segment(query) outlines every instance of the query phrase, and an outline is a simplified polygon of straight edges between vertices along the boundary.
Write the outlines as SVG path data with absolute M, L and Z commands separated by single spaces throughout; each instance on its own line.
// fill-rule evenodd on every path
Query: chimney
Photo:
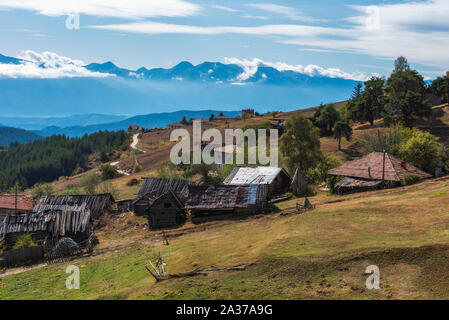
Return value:
M 446 77 L 448 77 L 449 79 L 449 71 L 446 72 Z

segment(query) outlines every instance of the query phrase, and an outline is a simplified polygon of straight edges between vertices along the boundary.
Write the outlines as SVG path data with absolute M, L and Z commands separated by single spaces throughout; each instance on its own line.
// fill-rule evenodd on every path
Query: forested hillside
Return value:
M 104 161 L 108 161 L 108 156 L 117 150 L 125 150 L 129 144 L 129 136 L 125 131 L 109 132 L 105 131 L 85 136 L 81 138 L 71 138 L 61 135 L 52 136 L 41 140 L 37 140 L 26 144 L 12 143 L 8 149 L 0 153 L 0 190 L 4 191 L 11 187 L 17 183 L 23 188 L 30 187 L 39 182 L 50 182 L 62 176 L 70 176 L 75 172 L 84 170 L 88 168 L 89 155 L 98 154 L 100 159 Z
M 0 145 L 1 147 L 5 147 L 9 146 L 9 144 L 13 142 L 26 143 L 41 138 L 40 136 L 32 132 L 21 129 L 14 128 L 10 127 L 0 127 Z

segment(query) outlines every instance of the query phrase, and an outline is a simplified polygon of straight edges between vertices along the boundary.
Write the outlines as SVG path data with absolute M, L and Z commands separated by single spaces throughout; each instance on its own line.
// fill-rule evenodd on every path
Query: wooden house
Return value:
M 0 195 L 0 216 L 11 214 L 30 212 L 32 212 L 34 207 L 35 203 L 32 199 L 22 194 L 9 194 L 5 193 Z
M 143 132 L 143 128 L 141 126 L 135 125 L 130 125 L 128 128 L 128 132 L 137 133 L 141 133 Z
M 273 167 L 235 167 L 223 183 L 226 185 L 237 186 L 242 186 L 254 184 L 261 185 L 268 185 L 268 191 L 267 196 L 271 199 L 283 194 L 288 191 L 291 185 L 292 179 L 288 173 L 283 168 Z
M 168 124 L 167 127 L 169 129 L 175 129 L 182 128 L 182 124 L 178 123 L 170 123 L 172 124 Z
M 357 192 L 375 189 L 388 185 L 392 186 L 399 185 L 404 177 L 409 174 L 416 174 L 420 176 L 424 179 L 431 178 L 432 176 L 410 164 L 387 153 L 379 152 L 374 152 L 368 155 L 350 162 L 345 163 L 341 166 L 327 172 L 328 175 L 337 176 L 342 178 L 335 186 L 338 193 L 344 193 Z
M 174 192 L 170 190 L 166 193 L 154 199 L 148 209 L 147 208 L 148 220 L 150 229 L 154 229 L 161 228 L 170 227 L 178 225 L 184 221 L 186 216 L 185 214 L 184 205 L 178 197 Z
M 134 213 L 139 216 L 146 215 L 148 214 L 148 210 L 155 200 L 161 196 L 166 194 L 170 191 L 174 192 L 179 200 L 183 202 L 187 199 L 188 193 L 188 185 L 198 185 L 202 183 L 200 182 L 177 179 L 168 179 L 150 178 L 146 178 L 139 192 L 138 196 L 133 205 L 134 209 Z
M 218 219 L 232 218 L 239 214 L 246 214 L 255 213 L 264 207 L 266 203 L 268 189 L 266 185 L 259 185 L 238 186 L 225 185 L 215 186 L 189 186 L 189 196 L 184 209 L 189 210 L 193 222 L 197 222 Z

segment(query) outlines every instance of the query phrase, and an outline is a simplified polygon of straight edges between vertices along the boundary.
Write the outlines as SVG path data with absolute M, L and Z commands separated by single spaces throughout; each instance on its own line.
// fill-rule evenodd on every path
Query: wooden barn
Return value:
M 191 185 L 199 185 L 202 183 L 200 182 L 186 180 L 174 179 L 169 179 L 147 178 L 142 186 L 140 190 L 137 198 L 134 202 L 134 213 L 139 216 L 146 215 L 148 214 L 148 210 L 153 204 L 155 200 L 171 191 L 173 192 L 182 203 L 184 203 L 188 196 L 188 187 Z
M 5 239 L 8 246 L 13 245 L 18 236 L 25 233 L 30 233 L 35 241 L 39 243 L 48 237 L 56 239 L 62 236 L 67 236 L 78 242 L 87 239 L 93 230 L 93 222 L 96 220 L 104 213 L 112 210 L 113 197 L 109 194 L 101 195 L 83 195 L 61 196 L 45 196 L 40 199 L 39 203 L 34 206 L 33 212 L 21 214 L 14 214 L 3 217 L 0 221 L 0 239 Z
M 43 212 L 47 210 L 70 210 L 73 208 L 85 208 L 90 210 L 92 219 L 97 219 L 106 212 L 112 212 L 113 209 L 114 199 L 111 194 L 103 194 L 99 195 L 80 195 L 58 196 L 45 196 L 41 198 L 38 204 L 37 203 L 33 210 L 35 212 Z
M 41 245 L 46 238 L 56 239 L 64 236 L 69 237 L 78 242 L 86 240 L 93 231 L 92 218 L 91 211 L 85 205 L 61 208 L 46 209 L 42 211 L 36 212 L 10 215 L 5 217 L 0 223 L 0 239 L 5 240 L 7 248 L 11 248 L 15 243 L 18 237 L 22 234 L 28 233 L 31 234 L 34 241 Z
M 218 219 L 232 218 L 239 214 L 246 214 L 255 213 L 264 207 L 266 203 L 268 187 L 265 185 L 256 185 L 234 186 L 229 185 L 211 186 L 190 186 L 188 199 L 185 205 L 185 209 L 190 211 L 192 221 L 197 222 Z
M 288 173 L 283 168 L 273 167 L 235 167 L 223 183 L 226 185 L 235 186 L 242 186 L 254 184 L 261 185 L 268 185 L 267 195 L 269 199 L 272 199 L 287 192 L 291 185 L 292 179 Z
M 178 197 L 175 192 L 170 190 L 166 193 L 154 199 L 147 211 L 148 216 L 148 220 L 150 229 L 162 228 L 175 226 L 185 221 L 186 213 L 185 215 L 184 205 Z
M 374 152 L 368 155 L 350 162 L 348 162 L 339 167 L 328 171 L 327 174 L 343 178 L 334 186 L 339 194 L 365 191 L 383 187 L 386 185 L 391 186 L 399 185 L 404 177 L 408 174 L 416 174 L 420 176 L 424 179 L 431 178 L 432 176 L 410 164 L 387 153 L 379 152 Z

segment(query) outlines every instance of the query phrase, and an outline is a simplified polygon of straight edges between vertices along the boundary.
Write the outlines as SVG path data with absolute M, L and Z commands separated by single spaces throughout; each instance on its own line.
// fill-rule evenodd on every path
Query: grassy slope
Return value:
M 237 299 L 256 298 L 315 299 L 338 298 L 361 299 L 380 298 L 448 298 L 449 268 L 446 263 L 449 253 L 449 178 L 420 183 L 409 187 L 341 197 L 317 196 L 311 200 L 318 208 L 305 214 L 283 217 L 273 214 L 241 221 L 230 221 L 201 226 L 194 234 L 186 232 L 170 240 L 170 245 L 166 246 L 151 233 L 136 230 L 143 238 L 130 248 L 70 262 L 81 268 L 81 289 L 77 291 L 65 290 L 65 267 L 69 264 L 55 265 L 5 277 L 0 279 L 0 299 L 39 299 L 115 299 L 120 298 L 129 299 L 228 298 Z M 150 258 L 154 261 L 159 250 L 167 262 L 169 272 L 188 272 L 200 265 L 230 266 L 242 262 L 257 263 L 245 271 L 235 271 L 155 283 L 143 267 Z M 379 265 L 381 276 L 381 291 L 369 291 L 365 289 L 365 268 L 372 264 Z M 123 222 L 116 232 L 101 234 L 102 247 L 132 234 L 133 224 L 124 232 L 127 223 Z M 278 205 L 282 207 L 294 206 L 295 200 Z

